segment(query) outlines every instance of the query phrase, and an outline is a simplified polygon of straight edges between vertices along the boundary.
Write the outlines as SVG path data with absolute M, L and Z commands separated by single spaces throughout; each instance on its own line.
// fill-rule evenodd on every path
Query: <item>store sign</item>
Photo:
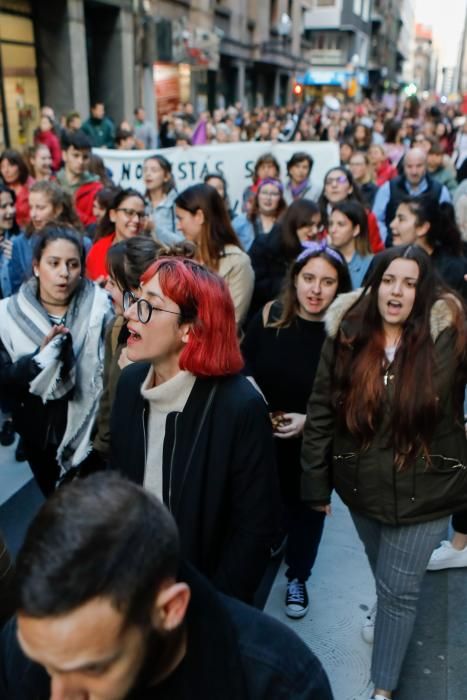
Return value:
M 297 82 L 306 86 L 323 86 L 327 85 L 339 87 L 345 89 L 348 85 L 350 80 L 356 80 L 360 86 L 367 86 L 368 82 L 367 72 L 363 70 L 354 71 L 344 70 L 338 70 L 323 68 L 314 68 L 305 73 L 296 77 Z
M 106 167 L 111 171 L 114 182 L 124 188 L 132 187 L 144 192 L 143 173 L 143 162 L 149 156 L 158 152 L 171 162 L 177 190 L 181 191 L 187 187 L 202 182 L 207 173 L 219 173 L 226 178 L 230 202 L 234 211 L 240 212 L 243 190 L 251 184 L 255 163 L 258 157 L 266 153 L 272 153 L 280 163 L 282 182 L 286 180 L 286 163 L 295 152 L 308 152 L 313 158 L 312 181 L 319 185 L 323 183 L 326 172 L 331 168 L 339 165 L 339 151 L 336 143 L 326 142 L 315 142 L 267 143 L 246 142 L 230 144 L 170 148 L 159 151 L 147 151 L 141 150 L 125 151 L 105 149 L 93 149 L 94 153 L 103 159 Z

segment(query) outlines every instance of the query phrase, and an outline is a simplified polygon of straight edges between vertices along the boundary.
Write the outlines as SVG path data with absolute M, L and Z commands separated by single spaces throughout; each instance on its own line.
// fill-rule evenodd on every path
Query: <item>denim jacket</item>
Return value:
M 154 208 L 149 200 L 148 205 L 148 210 L 155 227 L 155 235 L 158 241 L 166 245 L 173 245 L 185 239 L 184 236 L 178 231 L 175 213 L 175 207 L 174 202 L 178 193 L 173 188 L 162 201 Z
M 2 246 L 0 248 L 0 298 L 4 298 L 9 296 L 12 294 L 11 279 L 10 275 L 11 261 L 5 257 Z M 8 231 L 3 233 L 3 241 L 13 241 L 16 235 Z
M 31 276 L 32 272 L 32 260 L 34 247 L 38 239 L 38 234 L 33 234 L 29 237 L 23 232 L 14 238 L 12 256 L 9 267 L 11 288 L 11 294 L 15 294 L 23 282 Z

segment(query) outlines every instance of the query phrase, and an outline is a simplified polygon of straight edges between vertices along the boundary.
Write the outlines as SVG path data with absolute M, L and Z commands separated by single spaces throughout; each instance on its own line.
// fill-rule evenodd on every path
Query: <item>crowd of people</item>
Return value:
M 284 612 L 291 620 L 306 616 L 309 606 L 308 588 L 334 490 L 349 509 L 375 579 L 377 600 L 361 631 L 372 647 L 372 699 L 387 700 L 396 694 L 426 570 L 467 566 L 467 448 L 465 422 L 467 258 L 467 122 L 450 106 L 419 106 L 412 100 L 390 108 L 367 100 L 333 109 L 321 104 L 247 111 L 240 105 L 196 117 L 190 104 L 163 119 L 158 134 L 139 107 L 134 120 L 115 127 L 98 101 L 85 123 L 75 111 L 58 124 L 52 109 L 45 107 L 28 153 L 7 149 L 0 156 L 0 406 L 3 416 L 0 445 L 16 445 L 16 459 L 28 461 L 45 503 L 29 529 L 14 569 L 0 540 L 0 615 L 1 633 L 0 690 L 8 698 L 225 698 L 294 698 L 332 700 L 331 689 L 318 659 L 290 630 L 251 607 L 272 556 L 285 555 Z M 164 147 L 253 140 L 266 142 L 243 194 L 241 212 L 232 212 L 228 198 L 229 174 L 207 173 L 202 181 L 178 192 Z M 93 147 L 154 150 L 143 163 L 144 192 L 115 184 Z M 337 142 L 341 163 L 328 170 L 321 186 L 313 178 L 314 161 L 305 144 L 316 139 Z M 284 173 L 268 145 L 275 141 L 299 141 Z M 445 540 L 451 515 L 455 537 Z

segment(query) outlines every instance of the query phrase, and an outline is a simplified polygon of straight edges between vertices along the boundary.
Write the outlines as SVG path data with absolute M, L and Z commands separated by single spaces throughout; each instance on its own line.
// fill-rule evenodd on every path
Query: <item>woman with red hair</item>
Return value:
M 130 479 L 142 484 L 168 506 L 178 524 L 184 556 L 226 593 L 250 602 L 267 565 L 270 548 L 278 534 L 279 500 L 270 421 L 264 399 L 240 372 L 243 363 L 238 344 L 233 302 L 226 284 L 219 276 L 193 260 L 163 257 L 150 266 L 141 279 L 141 291 L 138 298 L 129 292 L 124 294 L 124 307 L 128 325 L 127 357 L 134 363 L 123 370 L 117 389 L 111 421 L 111 465 Z

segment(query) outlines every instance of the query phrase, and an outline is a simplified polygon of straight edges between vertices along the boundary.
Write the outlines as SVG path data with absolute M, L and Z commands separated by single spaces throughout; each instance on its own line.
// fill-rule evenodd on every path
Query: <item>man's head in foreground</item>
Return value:
M 51 678 L 51 700 L 123 700 L 132 690 L 160 682 L 171 673 L 183 657 L 186 643 L 183 623 L 190 596 L 188 585 L 176 581 L 179 559 L 179 542 L 175 523 L 165 507 L 141 488 L 114 475 L 99 474 L 61 488 L 44 505 L 30 527 L 17 561 L 18 616 L 18 639 L 25 654 L 46 668 Z

